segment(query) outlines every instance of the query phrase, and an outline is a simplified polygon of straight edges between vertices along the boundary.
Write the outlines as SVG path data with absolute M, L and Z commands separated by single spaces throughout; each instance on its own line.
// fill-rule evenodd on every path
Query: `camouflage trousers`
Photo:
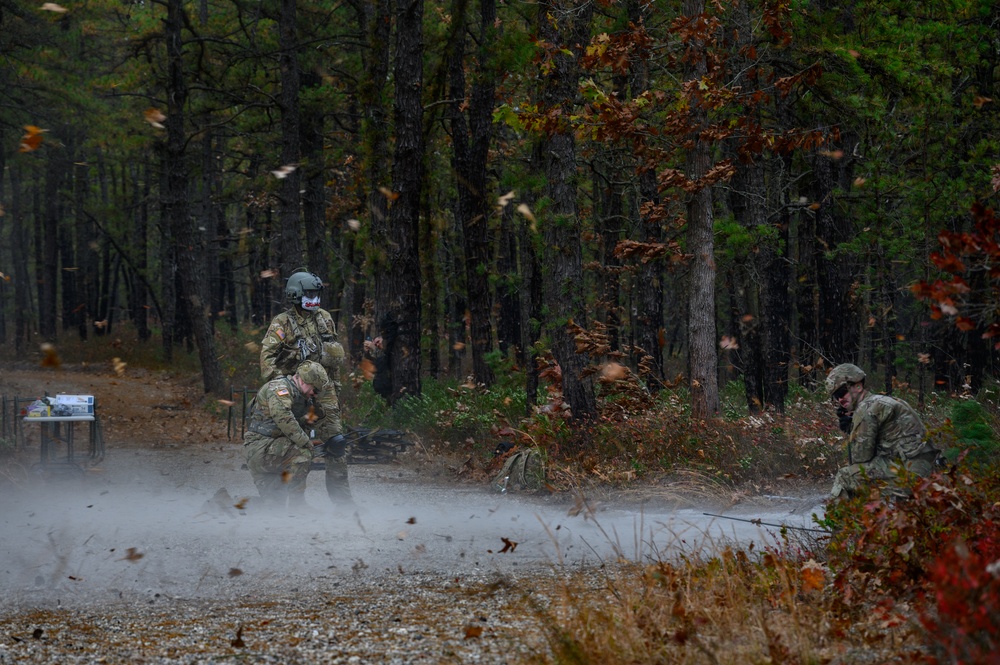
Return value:
M 287 502 L 291 506 L 303 504 L 307 477 L 312 461 L 312 450 L 294 445 L 292 441 L 284 437 L 272 438 L 252 432 L 246 432 L 244 444 L 244 452 L 248 468 L 262 500 L 265 505 L 272 507 L 283 508 Z
M 840 468 L 835 476 L 831 496 L 836 498 L 842 494 L 849 497 L 859 492 L 867 479 L 868 481 L 879 480 L 889 481 L 886 493 L 891 496 L 905 496 L 909 494 L 895 482 L 900 474 L 900 467 L 905 468 L 909 473 L 922 477 L 930 475 L 934 469 L 934 457 L 936 453 L 919 456 L 901 463 L 899 461 L 880 456 L 865 464 L 854 464 Z

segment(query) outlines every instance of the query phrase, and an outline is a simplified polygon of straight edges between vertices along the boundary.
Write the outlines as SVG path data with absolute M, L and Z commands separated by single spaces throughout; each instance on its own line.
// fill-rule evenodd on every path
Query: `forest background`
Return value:
M 914 387 L 922 404 L 928 389 L 978 391 L 995 369 L 987 328 L 995 301 L 988 263 L 932 262 L 940 234 L 973 229 L 972 205 L 994 203 L 998 132 L 995 96 L 998 6 L 983 2 L 553 2 L 351 0 L 339 3 L 276 1 L 31 3 L 0 0 L 0 339 L 20 355 L 71 334 L 83 340 L 129 327 L 169 365 L 179 350 L 197 351 L 206 392 L 225 397 L 232 383 L 254 382 L 253 367 L 228 361 L 217 347 L 221 336 L 255 339 L 284 303 L 283 279 L 304 265 L 327 281 L 323 304 L 334 314 L 352 360 L 385 323 L 397 329 L 390 402 L 421 393 L 423 379 L 449 377 L 489 387 L 512 368 L 523 369 L 528 408 L 539 403 L 539 378 L 556 376 L 564 411 L 577 421 L 594 417 L 611 384 L 637 381 L 650 391 L 684 382 L 695 418 L 720 413 L 720 386 L 739 378 L 750 413 L 783 412 L 792 386 L 815 387 L 832 364 L 850 361 L 865 367 L 887 393 L 901 382 Z M 964 275 L 941 290 L 941 266 Z M 911 288 L 920 283 L 935 307 L 917 301 Z

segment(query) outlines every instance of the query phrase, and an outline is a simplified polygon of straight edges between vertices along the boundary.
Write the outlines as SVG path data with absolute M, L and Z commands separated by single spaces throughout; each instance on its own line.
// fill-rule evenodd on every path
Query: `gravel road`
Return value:
M 735 507 L 600 504 L 580 499 L 494 493 L 490 488 L 426 480 L 404 466 L 351 466 L 351 484 L 359 510 L 355 514 L 333 515 L 319 473 L 311 476 L 306 498 L 316 511 L 300 515 L 269 515 L 253 511 L 254 487 L 242 464 L 241 445 L 146 449 L 114 448 L 96 468 L 32 474 L 27 481 L 0 487 L 0 663 L 111 662 L 199 663 L 240 656 L 256 662 L 516 662 L 546 652 L 544 608 L 565 574 L 588 570 L 599 593 L 602 565 L 716 548 L 725 542 L 772 543 L 777 528 L 706 516 L 709 512 L 804 527 L 812 526 L 811 513 L 822 511 L 822 494 L 757 498 Z

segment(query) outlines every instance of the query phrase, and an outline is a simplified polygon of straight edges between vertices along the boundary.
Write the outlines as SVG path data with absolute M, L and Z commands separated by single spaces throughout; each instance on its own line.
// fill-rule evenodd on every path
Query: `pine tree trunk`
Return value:
M 423 0 L 396 0 L 396 60 L 394 74 L 396 85 L 394 115 L 396 140 L 392 168 L 392 198 L 382 251 L 386 253 L 390 270 L 376 273 L 376 296 L 380 305 L 392 313 L 398 332 L 389 362 L 393 385 L 389 402 L 394 404 L 402 398 L 420 394 L 421 343 L 421 292 L 418 236 L 421 189 L 423 181 L 424 155 L 422 90 L 423 44 Z

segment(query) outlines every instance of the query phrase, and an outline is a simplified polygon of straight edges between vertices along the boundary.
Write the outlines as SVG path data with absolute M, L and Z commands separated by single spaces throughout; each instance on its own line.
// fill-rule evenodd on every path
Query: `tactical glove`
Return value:
M 344 457 L 348 443 L 346 437 L 342 434 L 338 434 L 327 439 L 319 448 L 324 456 L 329 457 Z
M 843 406 L 837 408 L 837 414 L 839 422 L 839 426 L 842 431 L 846 433 L 850 433 L 852 428 L 852 414 L 848 412 Z

